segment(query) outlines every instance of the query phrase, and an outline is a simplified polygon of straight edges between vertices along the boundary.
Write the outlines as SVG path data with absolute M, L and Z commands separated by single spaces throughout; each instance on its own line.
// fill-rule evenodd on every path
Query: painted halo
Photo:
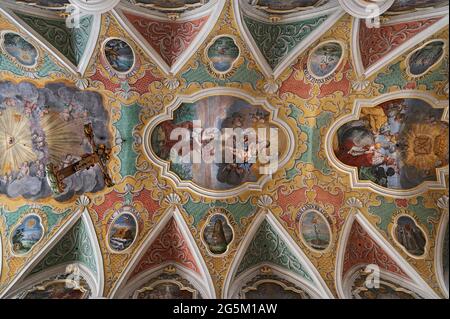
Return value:
M 417 49 L 410 53 L 406 59 L 407 73 L 410 77 L 419 77 L 424 75 L 433 69 L 440 64 L 445 56 L 445 54 L 447 47 L 447 41 L 440 39 L 436 39 L 429 41 Z
M 105 40 L 102 51 L 104 57 L 109 66 L 116 72 L 120 74 L 127 74 L 131 72 L 135 66 L 136 62 L 136 57 L 134 52 L 131 46 L 125 41 L 121 39 L 117 38 L 109 38 Z
M 108 229 L 107 239 L 107 243 L 108 247 L 112 252 L 117 253 L 123 253 L 129 250 L 135 242 L 138 235 L 139 228 L 137 219 L 136 218 L 131 207 L 125 206 L 120 209 L 117 214 L 113 219 Z
M 10 240 L 12 254 L 16 256 L 24 256 L 30 253 L 33 248 L 41 241 L 44 235 L 45 231 L 42 221 L 41 217 L 34 213 L 24 216 L 16 225 L 11 233 Z
M 307 65 L 308 72 L 316 79 L 323 79 L 328 77 L 334 73 L 338 69 L 342 62 L 344 58 L 344 45 L 340 42 L 333 40 L 330 41 L 322 42 L 312 50 L 308 58 Z
M 328 221 L 321 211 L 312 207 L 305 210 L 301 215 L 299 219 L 299 231 L 301 239 L 311 250 L 322 253 L 327 250 L 328 250 L 331 245 L 332 237 L 332 232 L 331 227 Z
M 34 69 L 38 65 L 40 56 L 37 48 L 31 43 L 18 33 L 11 31 L 5 31 L 0 34 L 0 46 L 10 60 L 16 64 L 24 68 L 29 69 Z

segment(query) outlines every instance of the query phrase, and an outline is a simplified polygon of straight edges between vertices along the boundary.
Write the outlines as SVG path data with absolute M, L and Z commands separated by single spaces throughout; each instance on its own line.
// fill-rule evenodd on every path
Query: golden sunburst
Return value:
M 72 119 L 68 121 L 64 121 L 58 113 L 54 112 L 51 112 L 41 118 L 41 126 L 45 134 L 49 152 L 50 161 L 54 163 L 58 163 L 65 158 L 67 154 L 76 155 L 78 156 L 83 154 L 82 144 L 84 136 L 83 129 L 83 121 L 80 119 Z
M 30 126 L 29 120 L 12 108 L 8 108 L 0 114 L 0 173 L 3 175 L 8 174 L 19 169 L 22 163 L 36 160 L 37 158 L 32 149 L 32 144 Z

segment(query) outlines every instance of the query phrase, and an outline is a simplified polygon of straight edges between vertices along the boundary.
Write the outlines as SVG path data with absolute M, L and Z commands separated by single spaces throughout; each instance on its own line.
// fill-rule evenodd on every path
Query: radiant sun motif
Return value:
M 36 160 L 36 156 L 32 148 L 32 141 L 29 120 L 11 108 L 4 111 L 0 114 L 0 154 L 3 154 L 0 158 L 0 174 L 5 175 L 10 173 L 19 169 L 22 163 Z

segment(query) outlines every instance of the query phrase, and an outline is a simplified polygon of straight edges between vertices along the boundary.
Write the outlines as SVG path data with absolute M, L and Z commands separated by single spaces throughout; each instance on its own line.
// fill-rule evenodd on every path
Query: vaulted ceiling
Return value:
M 367 0 L 311 0 L 108 0 L 5 0 L 0 3 L 0 298 L 9 298 L 355 298 L 448 298 L 448 6 L 446 1 L 412 0 L 368 1 L 378 5 L 376 14 L 367 9 Z M 260 165 L 182 164 L 171 161 L 170 129 L 190 127 L 191 120 L 202 120 L 206 127 L 244 126 L 279 129 L 278 168 L 270 174 L 261 173 Z M 48 163 L 63 171 L 93 151 L 92 143 L 112 150 L 104 170 L 100 164 L 67 177 L 60 193 L 53 192 Z M 380 274 L 381 288 L 373 289 L 364 284 L 374 269 Z M 58 285 L 81 278 L 81 284 L 76 290 Z M 92 123 L 93 139 L 86 138 L 86 123 Z M 113 187 L 104 176 L 111 175 Z

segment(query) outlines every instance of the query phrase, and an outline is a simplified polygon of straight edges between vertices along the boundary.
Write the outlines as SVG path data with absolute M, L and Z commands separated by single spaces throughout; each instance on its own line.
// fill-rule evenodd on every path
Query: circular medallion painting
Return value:
M 118 215 L 113 221 L 109 229 L 108 240 L 109 247 L 116 252 L 122 252 L 128 249 L 134 242 L 137 236 L 138 228 L 136 218 L 130 213 L 125 212 Z
M 132 49 L 125 41 L 118 39 L 110 39 L 105 43 L 104 48 L 104 53 L 107 60 L 111 67 L 116 71 L 120 73 L 126 73 L 130 71 L 133 67 L 135 62 L 135 58 L 134 53 Z
M 2 47 L 10 57 L 18 63 L 25 67 L 29 68 L 33 67 L 37 64 L 38 60 L 38 51 L 34 46 L 19 35 L 15 33 L 8 32 L 2 35 Z
M 308 70 L 310 74 L 316 78 L 320 79 L 325 78 L 329 76 L 336 71 L 340 64 L 343 59 L 343 48 L 341 44 L 337 42 L 333 41 L 329 41 L 321 44 L 313 50 L 309 57 L 308 62 Z
M 324 251 L 329 247 L 331 240 L 331 229 L 329 224 L 325 217 L 320 213 L 314 210 L 309 210 L 301 215 L 299 225 L 302 238 L 306 245 L 310 247 L 311 249 L 319 251 Z

